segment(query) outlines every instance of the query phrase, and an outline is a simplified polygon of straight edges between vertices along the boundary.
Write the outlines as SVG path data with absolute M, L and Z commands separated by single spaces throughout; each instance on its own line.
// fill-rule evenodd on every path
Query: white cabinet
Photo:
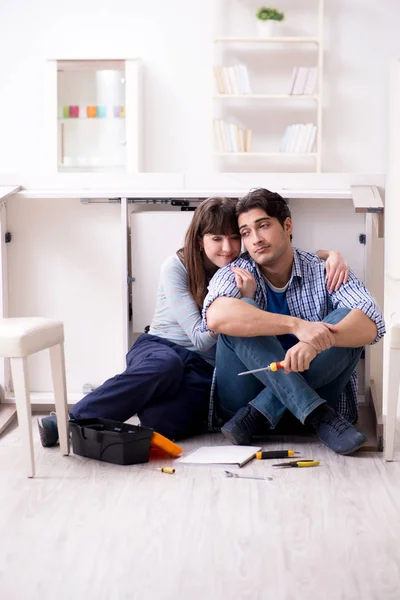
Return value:
M 131 273 L 134 280 L 131 287 L 132 299 L 132 333 L 143 333 L 145 327 L 150 324 L 154 316 L 159 278 L 161 265 L 168 257 L 174 255 L 184 244 L 185 235 L 194 214 L 192 211 L 183 211 L 166 206 L 163 211 L 157 211 L 147 210 L 132 212 L 130 218 L 131 248 Z M 162 244 L 156 241 L 162 239 Z
M 215 82 L 214 109 L 215 171 L 282 172 L 320 172 L 322 168 L 321 159 L 323 56 L 323 0 L 304 1 L 300 2 L 277 0 L 274 6 L 285 13 L 285 20 L 277 26 L 281 29 L 269 37 L 259 36 L 254 7 L 249 2 L 239 3 L 229 0 L 224 3 L 224 13 L 216 17 L 216 28 L 219 33 L 214 39 L 214 78 Z
M 141 85 L 141 66 L 139 60 L 52 60 L 48 62 L 49 97 L 48 118 L 49 160 L 51 164 L 50 170 L 61 172 L 84 172 L 133 173 L 141 171 L 141 126 L 140 107 Z

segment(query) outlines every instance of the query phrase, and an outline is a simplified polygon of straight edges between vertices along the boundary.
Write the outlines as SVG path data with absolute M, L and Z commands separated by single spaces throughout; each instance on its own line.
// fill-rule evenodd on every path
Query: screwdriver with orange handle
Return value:
M 269 363 L 271 364 L 266 367 L 257 369 L 243 372 L 242 372 L 237 375 L 245 375 L 254 373 L 267 370 L 275 372 L 279 370 L 283 370 L 285 368 L 284 361 L 279 361 L 281 362 L 275 362 Z

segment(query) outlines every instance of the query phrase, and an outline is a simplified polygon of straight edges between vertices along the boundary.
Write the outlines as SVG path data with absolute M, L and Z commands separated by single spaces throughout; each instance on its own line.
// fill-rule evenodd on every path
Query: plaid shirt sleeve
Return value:
M 236 285 L 235 276 L 231 269 L 231 264 L 218 270 L 211 280 L 208 288 L 208 292 L 203 304 L 202 317 L 202 323 L 200 329 L 203 332 L 209 330 L 207 325 L 206 314 L 209 307 L 216 298 L 224 296 L 238 299 L 241 297 L 240 292 Z M 235 263 L 239 261 L 235 261 L 234 266 L 243 266 Z
M 330 299 L 333 305 L 333 309 L 342 308 L 358 309 L 368 316 L 376 325 L 377 329 L 377 336 L 372 343 L 376 343 L 385 335 L 385 325 L 382 313 L 376 301 L 360 280 L 355 275 L 351 270 L 347 283 L 341 286 L 339 290 L 330 294 Z

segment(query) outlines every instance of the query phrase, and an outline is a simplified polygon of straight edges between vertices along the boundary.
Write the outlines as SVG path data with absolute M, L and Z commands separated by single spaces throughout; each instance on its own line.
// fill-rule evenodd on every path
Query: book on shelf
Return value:
M 302 67 L 298 67 L 296 77 L 293 88 L 293 95 L 303 95 L 307 77 L 308 72 L 308 68 Z
M 283 153 L 304 154 L 313 153 L 317 130 L 316 124 L 310 123 L 305 124 L 292 124 L 287 126 L 284 131 L 281 141 L 279 151 Z
M 291 133 L 292 127 L 294 126 L 290 125 L 285 128 L 283 135 L 281 139 L 279 150 L 280 152 L 284 152 L 287 151 L 288 144 Z
M 230 79 L 228 75 L 228 71 L 227 68 L 221 68 L 216 67 L 220 70 L 222 81 L 223 86 L 222 89 L 222 94 L 231 94 L 234 92 L 231 88 Z
M 248 71 L 246 66 L 242 64 L 235 64 L 235 65 L 219 67 L 217 66 L 214 67 L 214 72 L 218 93 L 222 95 L 224 94 L 235 95 L 251 95 L 252 93 Z
M 251 152 L 251 146 L 252 130 L 248 128 L 245 132 L 245 152 Z
M 221 70 L 217 67 L 214 67 L 214 73 L 217 85 L 217 89 L 219 94 L 221 94 L 225 93 L 224 90 L 224 84 L 223 82 Z
M 237 129 L 238 143 L 238 151 L 241 152 L 245 152 L 245 142 L 244 133 L 243 129 L 242 129 L 238 127 Z
M 218 151 L 223 153 L 230 152 L 236 153 L 249 152 L 251 144 L 251 129 L 244 129 L 240 127 L 235 123 L 227 123 L 221 120 L 214 120 L 214 132 Z
M 237 78 L 234 66 L 227 66 L 229 67 L 225 67 L 227 71 L 228 75 L 229 85 L 231 91 L 230 93 L 235 95 L 239 94 L 239 83 L 237 80 Z
M 289 87 L 289 93 L 291 96 L 294 92 L 294 87 L 297 75 L 298 69 L 298 67 L 294 67 L 292 71 L 291 81 Z
M 289 95 L 313 95 L 315 92 L 317 80 L 317 67 L 294 67 L 292 74 L 291 81 L 289 87 Z
M 311 67 L 313 68 L 309 68 L 307 77 L 305 85 L 304 92 L 302 92 L 306 95 L 313 95 L 315 92 L 317 80 L 317 68 L 315 67 Z
M 238 64 L 237 67 L 239 69 L 241 84 L 241 88 L 245 90 L 244 92 L 247 96 L 252 94 L 252 90 L 248 70 L 246 65 L 242 64 Z
M 214 127 L 214 131 L 217 147 L 219 151 L 223 151 L 224 145 L 223 133 L 222 131 L 221 122 L 218 120 L 214 120 L 213 123 Z
M 306 152 L 309 153 L 313 152 L 314 150 L 315 143 L 317 131 L 317 127 L 315 124 L 312 128 L 312 130 L 308 139 L 307 148 Z

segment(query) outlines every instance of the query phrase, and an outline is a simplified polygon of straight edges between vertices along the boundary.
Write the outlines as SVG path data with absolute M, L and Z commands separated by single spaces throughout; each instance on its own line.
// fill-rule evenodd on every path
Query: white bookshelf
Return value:
M 214 38 L 214 80 L 213 109 L 214 131 L 214 162 L 216 171 L 227 171 L 229 158 L 240 159 L 246 172 L 251 172 L 252 159 L 254 159 L 254 172 L 260 169 L 260 159 L 267 172 L 278 172 L 277 165 L 281 164 L 280 170 L 302 172 L 322 172 L 321 148 L 322 128 L 323 35 L 323 22 L 324 0 L 316 0 L 310 16 L 310 26 L 296 28 L 296 19 L 292 19 L 291 26 L 274 37 L 257 37 L 254 23 L 254 35 L 247 35 L 253 24 L 249 25 L 251 16 L 255 19 L 253 6 L 247 3 L 240 5 L 233 2 L 228 7 L 230 11 L 242 11 L 240 18 L 230 20 L 228 26 L 221 20 Z M 290 60 L 293 68 L 316 70 L 316 83 L 312 93 L 294 92 L 288 79 L 287 71 Z M 237 75 L 236 84 L 230 86 L 231 76 L 220 71 L 232 68 L 237 69 L 237 65 L 244 66 L 251 82 L 251 87 L 246 94 L 239 86 L 241 78 Z M 285 11 L 285 20 L 291 17 L 291 10 L 301 10 L 301 1 L 285 2 L 280 8 L 278 0 L 275 8 Z M 299 141 L 305 131 L 304 124 L 310 129 L 313 124 L 315 140 L 309 144 Z M 253 89 L 252 72 L 252 61 L 258 71 L 265 60 L 265 69 L 258 78 L 258 89 Z M 246 138 L 246 131 L 251 129 L 249 145 L 237 144 L 232 129 L 240 130 L 237 139 Z M 295 145 L 289 145 L 283 136 L 288 125 L 297 125 L 286 133 L 296 139 Z M 274 76 L 278 84 L 271 90 L 271 80 Z M 278 72 L 281 56 L 283 63 L 282 73 Z M 220 85 L 222 78 L 224 84 L 228 79 L 228 85 Z M 246 9 L 248 13 L 243 19 L 243 13 Z M 235 170 L 239 162 L 235 160 Z M 229 31 L 220 31 L 227 27 Z M 217 76 L 216 67 L 220 72 Z
M 218 37 L 214 38 L 214 43 L 240 43 L 261 44 L 265 43 L 272 44 L 314 44 L 318 45 L 320 42 L 319 38 L 315 37 L 273 37 L 265 38 L 259 37 L 253 36 L 255 37 Z
M 285 159 L 289 159 L 316 158 L 318 153 L 307 152 L 309 153 L 299 153 L 277 152 L 215 152 L 214 154 L 218 156 L 224 156 L 233 157 L 237 156 L 244 157 L 265 157 Z
M 217 94 L 212 97 L 215 99 L 245 99 L 254 100 L 258 99 L 267 100 L 267 99 L 274 100 L 286 100 L 296 102 L 301 101 L 310 101 L 319 102 L 319 96 L 314 94 L 312 95 L 306 95 L 302 94 L 297 95 L 283 94 Z

